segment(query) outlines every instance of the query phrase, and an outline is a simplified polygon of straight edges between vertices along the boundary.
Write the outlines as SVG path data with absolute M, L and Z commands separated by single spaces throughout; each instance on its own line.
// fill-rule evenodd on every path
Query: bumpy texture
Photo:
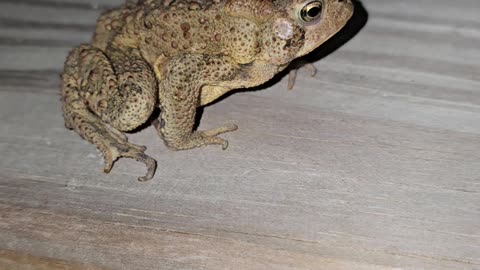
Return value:
M 63 109 L 66 127 L 74 130 L 91 143 L 95 144 L 105 157 L 105 173 L 110 171 L 116 159 L 123 157 L 132 158 L 145 163 L 148 170 L 147 174 L 138 180 L 145 181 L 152 178 L 156 169 L 156 161 L 144 153 L 147 148 L 130 143 L 122 131 L 131 131 L 148 121 L 156 106 L 160 108 L 160 119 L 153 122 L 160 136 L 171 150 L 182 150 L 213 144 L 227 148 L 228 142 L 217 135 L 238 129 L 235 125 L 225 125 L 209 131 L 194 131 L 196 109 L 213 101 L 230 90 L 256 86 L 264 83 L 286 67 L 291 61 L 310 52 L 327 40 L 344 26 L 353 13 L 353 6 L 350 0 L 133 0 L 128 0 L 121 8 L 104 13 L 99 19 L 92 43 L 75 48 L 69 55 L 64 67 L 62 93 Z

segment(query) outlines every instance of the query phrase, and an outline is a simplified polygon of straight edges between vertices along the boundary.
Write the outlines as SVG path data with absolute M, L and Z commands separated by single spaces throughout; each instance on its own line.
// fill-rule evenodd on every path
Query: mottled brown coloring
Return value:
M 109 172 L 117 159 L 121 157 L 133 158 L 146 164 L 148 172 L 138 180 L 145 181 L 152 178 L 156 169 L 156 161 L 145 154 L 146 147 L 130 143 L 122 131 L 131 131 L 145 123 L 158 105 L 161 111 L 159 121 L 153 121 L 159 135 L 170 149 L 181 150 L 213 144 L 221 145 L 224 150 L 228 147 L 228 141 L 219 137 L 220 134 L 236 130 L 238 126 L 229 124 L 207 131 L 194 131 L 195 114 L 198 107 L 212 102 L 230 90 L 257 86 L 269 80 L 288 65 L 291 61 L 310 52 L 327 40 L 344 26 L 353 13 L 353 6 L 350 0 L 325 0 L 321 1 L 303 0 L 175 0 L 143 0 L 129 1 L 120 8 L 103 14 L 99 19 L 92 43 L 79 46 L 71 51 L 65 63 L 62 92 L 63 108 L 66 127 L 74 130 L 91 143 L 95 144 L 105 157 L 105 172 Z M 323 8 L 308 11 L 312 3 Z

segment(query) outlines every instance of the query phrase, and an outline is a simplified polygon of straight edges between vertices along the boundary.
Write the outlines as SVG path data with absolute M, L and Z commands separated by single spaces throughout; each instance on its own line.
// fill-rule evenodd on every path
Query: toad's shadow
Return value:
M 215 104 L 223 100 L 236 93 L 243 92 L 248 92 L 261 90 L 272 86 L 280 81 L 283 77 L 287 75 L 291 69 L 297 68 L 305 63 L 313 63 L 329 55 L 341 47 L 359 33 L 361 29 L 365 26 L 368 20 L 368 13 L 361 2 L 357 0 L 353 0 L 355 9 L 355 11 L 351 18 L 344 28 L 318 48 L 306 56 L 292 62 L 289 67 L 261 86 L 245 89 L 240 89 L 229 92 L 207 106 Z M 199 126 L 201 117 L 202 117 L 204 110 L 204 106 L 197 109 L 195 129 Z M 159 111 L 157 109 L 152 116 L 151 120 L 157 119 L 159 115 Z M 144 128 L 152 122 L 148 121 L 145 126 L 141 127 L 140 129 Z

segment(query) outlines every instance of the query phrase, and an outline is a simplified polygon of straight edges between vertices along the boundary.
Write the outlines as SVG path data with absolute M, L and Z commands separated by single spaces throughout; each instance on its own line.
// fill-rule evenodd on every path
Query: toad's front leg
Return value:
M 237 130 L 237 126 L 233 124 L 229 124 L 213 129 L 205 131 L 194 131 L 195 118 L 197 108 L 200 104 L 200 95 L 202 86 L 228 81 L 228 79 L 233 77 L 236 70 L 236 66 L 230 63 L 229 60 L 221 57 L 198 55 L 182 55 L 171 60 L 165 70 L 164 78 L 159 85 L 159 94 L 161 114 L 160 119 L 156 126 L 157 130 L 169 148 L 175 150 L 184 150 L 214 144 L 221 145 L 224 150 L 228 147 L 228 141 L 217 136 L 220 134 Z

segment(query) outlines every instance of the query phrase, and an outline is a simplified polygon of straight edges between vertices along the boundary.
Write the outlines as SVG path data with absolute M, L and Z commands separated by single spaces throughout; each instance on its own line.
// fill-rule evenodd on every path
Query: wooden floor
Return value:
M 100 10 L 115 5 L 121 0 L 0 0 L 0 269 L 273 269 L 433 269 L 480 269 L 480 15 L 480 2 L 476 0 L 364 0 L 348 29 L 320 51 L 316 56 L 329 55 L 315 63 L 319 70 L 317 78 L 310 78 L 306 71 L 301 71 L 294 91 L 287 92 L 285 77 L 261 91 L 237 93 L 205 109 L 200 128 L 205 129 L 231 120 L 240 126 L 240 131 L 223 136 L 231 141 L 227 151 L 212 147 L 183 152 L 173 152 L 166 149 L 151 127 L 131 135 L 131 141 L 148 146 L 148 153 L 158 160 L 159 168 L 154 180 L 141 184 L 134 179 L 145 172 L 144 166 L 131 160 L 119 160 L 110 176 L 102 173 L 102 159 L 94 147 L 64 128 L 59 102 L 59 74 L 67 51 L 73 46 L 88 41 Z

